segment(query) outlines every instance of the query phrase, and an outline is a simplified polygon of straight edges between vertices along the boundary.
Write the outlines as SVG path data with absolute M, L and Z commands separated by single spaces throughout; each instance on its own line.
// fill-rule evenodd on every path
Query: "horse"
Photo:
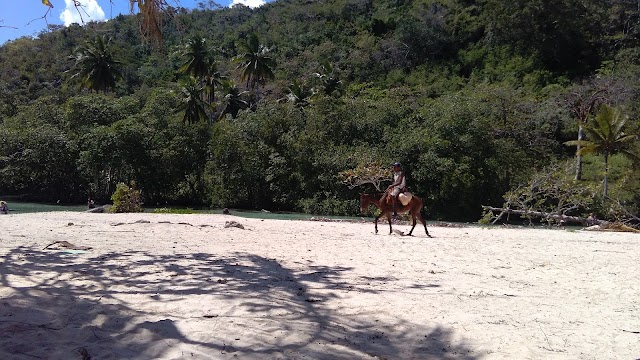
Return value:
M 391 215 L 393 210 L 391 195 L 387 193 L 384 203 L 381 199 L 383 193 L 373 193 L 375 194 L 360 193 L 360 202 L 361 210 L 364 214 L 371 203 L 380 209 L 380 214 L 375 219 L 375 233 L 378 234 L 378 222 L 379 218 L 386 216 L 389 222 L 390 234 L 392 233 Z M 398 200 L 396 208 L 398 214 L 410 213 L 413 221 L 411 230 L 408 234 L 410 237 L 416 225 L 416 221 L 418 218 L 424 226 L 427 237 L 432 237 L 427 230 L 426 222 L 422 216 L 421 211 L 424 205 L 422 199 L 414 195 L 413 196 L 407 205 L 404 205 Z

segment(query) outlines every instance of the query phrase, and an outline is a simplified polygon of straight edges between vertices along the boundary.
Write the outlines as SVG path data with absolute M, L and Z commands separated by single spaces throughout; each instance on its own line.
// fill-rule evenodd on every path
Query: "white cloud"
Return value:
M 247 6 L 251 8 L 255 8 L 261 6 L 265 4 L 265 0 L 233 0 L 231 4 L 228 6 L 232 7 L 235 5 L 241 4 Z
M 65 10 L 61 13 L 60 18 L 66 27 L 74 23 L 83 24 L 83 22 L 100 21 L 105 20 L 105 14 L 103 10 L 97 2 L 97 0 L 80 0 L 81 7 L 75 8 L 73 0 L 65 0 L 66 6 Z

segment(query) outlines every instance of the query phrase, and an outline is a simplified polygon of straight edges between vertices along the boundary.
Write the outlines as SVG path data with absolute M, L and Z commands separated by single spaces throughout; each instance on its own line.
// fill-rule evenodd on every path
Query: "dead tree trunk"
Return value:
M 576 216 L 572 216 L 538 211 L 522 210 L 518 210 L 506 208 L 499 208 L 488 206 L 483 206 L 483 209 L 494 212 L 499 212 L 498 217 L 491 223 L 495 223 L 505 215 L 517 215 L 535 218 L 541 218 L 549 220 L 550 219 L 566 223 L 578 223 L 584 225 L 602 225 L 607 224 L 610 222 L 593 218 L 585 218 Z

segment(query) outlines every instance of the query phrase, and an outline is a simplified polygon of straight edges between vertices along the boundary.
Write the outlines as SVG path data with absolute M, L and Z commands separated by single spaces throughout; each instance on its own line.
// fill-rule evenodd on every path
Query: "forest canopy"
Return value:
M 193 10 L 162 4 L 152 12 L 158 16 L 140 31 L 147 2 L 137 1 L 141 15 L 121 15 L 107 22 L 51 27 L 34 38 L 19 38 L 0 47 L 0 195 L 45 202 L 109 201 L 118 183 L 136 182 L 147 206 L 217 206 L 347 215 L 358 214 L 357 192 L 374 190 L 374 186 L 351 188 L 343 183 L 345 171 L 398 161 L 404 165 L 411 190 L 424 198 L 429 218 L 476 222 L 482 215 L 482 205 L 502 206 L 515 191 L 548 173 L 564 187 L 585 189 L 566 193 L 592 194 L 592 201 L 574 200 L 581 205 L 567 210 L 567 215 L 613 217 L 624 211 L 637 215 L 640 204 L 640 177 L 637 160 L 628 154 L 638 154 L 638 115 L 640 11 L 636 0 L 535 0 L 531 1 L 467 0 L 279 0 L 254 9 L 240 5 L 224 9 L 209 1 Z M 618 138 L 626 139 L 623 151 L 612 153 L 579 150 L 579 167 L 575 147 L 593 144 L 603 106 L 625 120 Z M 147 41 L 161 33 L 162 45 Z M 545 202 L 560 201 L 548 195 Z M 603 195 L 604 178 L 609 189 Z

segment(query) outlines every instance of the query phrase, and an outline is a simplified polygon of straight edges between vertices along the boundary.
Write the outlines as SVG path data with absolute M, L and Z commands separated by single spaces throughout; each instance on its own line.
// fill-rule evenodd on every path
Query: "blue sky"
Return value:
M 19 37 L 36 35 L 46 28 L 46 23 L 41 17 L 47 12 L 47 7 L 42 4 L 41 0 L 24 0 L 18 1 L 0 0 L 0 27 L 0 44 L 4 44 L 6 41 L 15 39 Z M 82 16 L 85 21 L 98 20 L 107 20 L 121 13 L 129 14 L 129 0 L 113 0 L 113 5 L 107 0 L 80 0 L 84 7 Z M 74 22 L 79 22 L 79 16 L 73 5 L 73 0 L 50 0 L 54 7 L 46 17 L 49 24 L 61 24 Z M 226 6 L 236 3 L 241 3 L 253 7 L 272 0 L 216 0 L 218 4 Z M 177 5 L 188 8 L 195 8 L 200 0 L 167 0 L 170 5 Z

